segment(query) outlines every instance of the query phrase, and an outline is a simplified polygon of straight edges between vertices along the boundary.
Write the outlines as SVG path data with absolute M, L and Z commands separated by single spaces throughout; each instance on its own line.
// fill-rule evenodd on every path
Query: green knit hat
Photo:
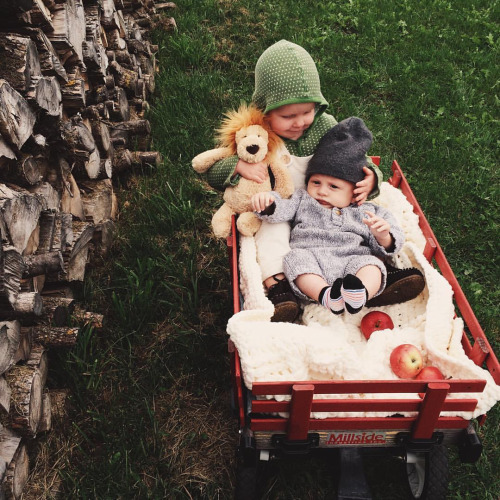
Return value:
M 299 45 L 282 39 L 264 51 L 257 62 L 255 70 L 255 88 L 252 99 L 255 104 L 266 113 L 283 105 L 310 102 L 316 103 L 318 108 L 317 115 L 321 114 L 329 105 L 321 92 L 319 77 L 315 63 L 307 51 Z

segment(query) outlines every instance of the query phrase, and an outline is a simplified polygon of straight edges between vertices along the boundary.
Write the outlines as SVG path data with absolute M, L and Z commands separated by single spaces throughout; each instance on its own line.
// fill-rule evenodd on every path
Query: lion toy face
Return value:
M 236 150 L 238 157 L 249 163 L 257 163 L 264 160 L 268 152 L 268 140 L 269 136 L 267 131 L 259 125 L 251 125 L 241 129 L 235 134 Z

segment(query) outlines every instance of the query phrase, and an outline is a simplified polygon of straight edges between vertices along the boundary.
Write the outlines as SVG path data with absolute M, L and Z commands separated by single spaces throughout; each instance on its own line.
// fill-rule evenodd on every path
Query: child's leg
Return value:
M 356 276 L 349 274 L 345 276 L 342 284 L 341 293 L 346 308 L 349 313 L 354 314 L 360 311 L 362 307 L 367 303 L 365 302 L 379 291 L 382 283 L 382 273 L 379 267 L 374 265 L 369 265 L 361 268 L 357 271 Z
M 295 284 L 300 290 L 303 293 L 313 300 L 318 302 L 329 309 L 336 314 L 340 314 L 344 309 L 344 302 L 341 293 L 342 278 L 336 280 L 332 286 L 329 286 L 325 279 L 323 277 L 316 274 L 301 274 L 295 280 Z

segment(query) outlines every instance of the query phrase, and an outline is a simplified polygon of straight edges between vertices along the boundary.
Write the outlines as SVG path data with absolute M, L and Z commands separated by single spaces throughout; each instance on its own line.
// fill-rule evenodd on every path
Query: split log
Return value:
M 0 302 L 2 307 L 10 311 L 14 310 L 14 305 L 18 298 L 20 291 L 20 282 L 24 266 L 21 254 L 17 249 L 11 246 L 4 246 L 2 249 L 0 263 Z
M 30 38 L 12 34 L 8 34 L 0 33 L 0 77 L 8 81 L 11 86 L 21 93 L 23 93 L 29 89 L 31 84 L 32 78 L 42 76 L 41 68 L 36 45 Z
M 38 325 L 34 330 L 34 341 L 47 348 L 69 348 L 74 346 L 78 340 L 79 328 L 69 327 L 58 327 Z
M 6 373 L 5 377 L 11 389 L 11 406 L 8 418 L 10 426 L 12 429 L 24 436 L 35 437 L 42 412 L 42 394 L 43 388 L 40 373 L 36 367 L 18 364 Z
M 24 187 L 31 187 L 40 183 L 43 179 L 46 173 L 45 168 L 46 164 L 42 159 L 38 159 L 31 155 L 30 154 L 20 153 L 17 161 L 11 163 L 8 169 L 3 172 L 1 176 L 3 181 L 12 183 Z
M 55 228 L 56 214 L 55 209 L 51 209 L 49 206 L 49 209 L 42 211 L 40 216 L 39 223 L 40 228 L 39 235 L 39 243 L 37 248 L 36 253 L 42 254 L 51 251 L 54 239 Z
M 112 215 L 113 199 L 113 187 L 110 178 L 98 181 L 89 181 L 80 183 L 82 199 L 86 220 L 92 221 L 96 225 L 106 220 L 111 219 Z
M 49 324 L 58 327 L 67 326 L 73 313 L 75 306 L 74 298 L 42 296 L 42 298 L 44 310 L 44 317 Z
M 61 84 L 61 89 L 63 106 L 65 110 L 74 113 L 83 109 L 86 105 L 85 86 L 85 82 L 78 71 L 73 70 L 72 72 L 68 71 L 68 82 L 62 85 Z
M 101 120 L 91 120 L 91 130 L 97 147 L 103 158 L 112 158 L 114 150 L 113 145 L 110 138 L 110 134 L 109 130 L 108 125 Z
M 11 390 L 4 376 L 0 374 L 0 416 L 3 412 L 6 416 L 10 410 Z M 2 476 L 1 472 L 2 470 L 1 468 L 2 464 L 0 461 L 0 481 Z M 0 451 L 1 449 L 1 439 L 0 441 Z M 0 427 L 1 430 L 1 424 Z M 0 453 L 1 456 L 1 450 Z
M 30 84 L 25 95 L 28 102 L 37 110 L 41 110 L 45 114 L 60 119 L 62 115 L 62 94 L 60 85 L 56 77 L 50 76 L 41 76 L 37 77 L 32 77 Z
M 134 120 L 118 123 L 109 123 L 110 127 L 115 130 L 119 130 L 129 132 L 135 136 L 143 136 L 151 134 L 151 126 L 149 120 Z
M 115 154 L 113 160 L 113 176 L 118 174 L 118 175 L 126 171 L 130 170 L 132 166 L 133 160 L 131 152 L 127 149 L 121 148 L 115 148 Z
M 48 375 L 48 358 L 47 351 L 46 347 L 36 343 L 33 346 L 29 357 L 26 361 L 26 366 L 32 367 L 38 371 L 40 375 L 40 379 L 42 387 L 45 387 Z
M 67 263 L 67 281 L 83 281 L 85 276 L 85 270 L 88 259 L 89 245 L 92 239 L 95 228 L 93 224 L 85 222 L 73 221 L 73 230 L 74 240 Z
M 127 95 L 124 89 L 117 87 L 114 92 L 113 100 L 106 101 L 105 105 L 108 111 L 110 117 L 112 121 L 119 122 L 124 122 L 129 120 L 130 116 L 130 110 Z
M 138 97 L 138 74 L 136 71 L 130 70 L 122 66 L 116 61 L 112 61 L 109 65 L 109 70 L 113 75 L 117 86 L 122 88 L 125 90 L 128 97 Z
M 15 356 L 15 363 L 29 359 L 33 344 L 33 327 L 20 326 L 20 341 L 18 349 Z
M 47 34 L 55 48 L 64 59 L 71 57 L 73 64 L 83 64 L 83 55 L 82 44 L 85 39 L 86 31 L 85 14 L 82 2 L 81 0 L 66 0 L 66 2 L 61 4 L 57 4 L 56 8 L 53 13 L 53 17 L 52 22 L 55 30 Z
M 41 212 L 44 208 L 44 200 L 39 196 L 23 190 L 15 191 L 4 185 L 0 184 L 0 200 L 1 218 L 4 224 L 7 234 L 2 235 L 3 238 L 7 238 L 20 254 L 23 252 L 33 231 L 37 226 L 39 217 Z
M 5 317 L 18 319 L 24 323 L 22 324 L 31 324 L 40 317 L 43 311 L 43 305 L 41 295 L 37 292 L 25 292 L 19 294 L 16 301 L 13 305 L 14 310 L 13 312 L 5 311 L 6 312 L 0 311 L 0 317 L 5 315 Z
M 46 6 L 42 0 L 34 0 L 34 5 L 30 12 L 31 21 L 33 25 L 41 27 L 45 32 L 53 31 L 54 27 L 52 23 L 52 18 L 50 10 Z
M 29 472 L 29 462 L 26 444 L 22 442 L 21 437 L 10 430 L 5 428 L 0 431 L 0 463 L 5 469 L 0 469 L 1 488 L 2 492 L 6 499 L 20 500 L 27 483 Z
M 34 113 L 27 102 L 6 80 L 0 79 L 0 132 L 4 139 L 8 141 L 9 145 L 13 145 L 19 150 L 32 134 L 36 117 Z
M 11 159 L 12 160 L 16 160 L 16 156 L 14 152 L 5 141 L 1 135 L 0 136 L 0 168 L 2 168 L 9 164 Z
M 127 48 L 127 43 L 125 39 L 120 36 L 120 31 L 117 29 L 113 29 L 115 30 L 112 30 L 107 33 L 108 47 L 114 50 L 123 50 Z
M 37 431 L 38 433 L 45 432 L 50 430 L 52 426 L 52 418 L 51 401 L 50 394 L 48 390 L 43 393 L 42 400 L 42 413 L 40 419 L 39 425 Z
M 24 269 L 23 276 L 24 278 L 37 276 L 49 273 L 63 272 L 64 262 L 60 251 L 53 251 L 45 253 L 29 255 L 23 257 L 24 263 Z
M 68 78 L 66 71 L 59 58 L 59 56 L 56 50 L 47 36 L 40 28 L 23 28 L 20 32 L 24 35 L 29 36 L 34 42 L 37 48 L 42 74 L 46 76 L 56 76 L 60 82 L 66 82 Z
M 61 135 L 70 158 L 73 159 L 79 158 L 88 159 L 90 155 L 96 148 L 96 144 L 91 132 L 80 116 L 75 116 L 70 120 L 63 122 L 61 126 Z
M 87 158 L 77 158 L 74 163 L 73 170 L 74 177 L 78 179 L 97 179 L 101 172 L 101 160 L 99 151 L 96 147 L 90 154 Z
M 175 3 L 173 2 L 163 2 L 161 3 L 157 3 L 155 4 L 155 8 L 158 10 L 175 8 L 177 7 Z
M 0 323 L 0 375 L 8 371 L 16 362 L 16 356 L 21 340 L 20 322 L 16 321 L 11 322 L 4 322 Z
M 94 236 L 94 240 L 96 252 L 102 256 L 106 256 L 109 252 L 114 241 L 115 234 L 116 230 L 116 226 L 113 220 L 116 218 L 116 202 L 115 200 L 116 196 L 113 196 L 113 200 L 112 215 L 113 219 L 103 221 L 96 225 Z
M 101 9 L 97 3 L 90 5 L 85 5 L 84 7 L 86 27 L 86 41 L 99 42 L 100 40 L 101 16 Z
M 69 389 L 63 389 L 51 389 L 49 392 L 51 404 L 51 408 L 52 418 L 60 420 L 66 420 L 68 415 L 68 404 L 67 402 L 69 393 L 70 393 Z
M 39 196 L 43 197 L 44 201 L 45 201 L 44 210 L 58 210 L 60 203 L 60 195 L 58 191 L 53 188 L 51 184 L 47 182 L 43 182 L 35 186 L 28 188 L 30 192 Z M 42 217 L 42 214 L 39 216 Z

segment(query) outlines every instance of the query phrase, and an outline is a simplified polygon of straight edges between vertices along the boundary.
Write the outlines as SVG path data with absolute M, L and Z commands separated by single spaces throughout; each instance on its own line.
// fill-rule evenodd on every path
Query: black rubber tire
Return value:
M 408 483 L 409 493 L 411 499 L 428 500 L 443 500 L 447 497 L 449 478 L 449 471 L 447 453 L 446 447 L 442 445 L 434 445 L 428 453 L 415 453 L 417 459 L 415 463 L 405 463 L 405 470 Z
M 249 466 L 242 463 L 238 463 L 237 468 L 236 477 L 235 500 L 258 500 L 257 483 L 257 466 Z

